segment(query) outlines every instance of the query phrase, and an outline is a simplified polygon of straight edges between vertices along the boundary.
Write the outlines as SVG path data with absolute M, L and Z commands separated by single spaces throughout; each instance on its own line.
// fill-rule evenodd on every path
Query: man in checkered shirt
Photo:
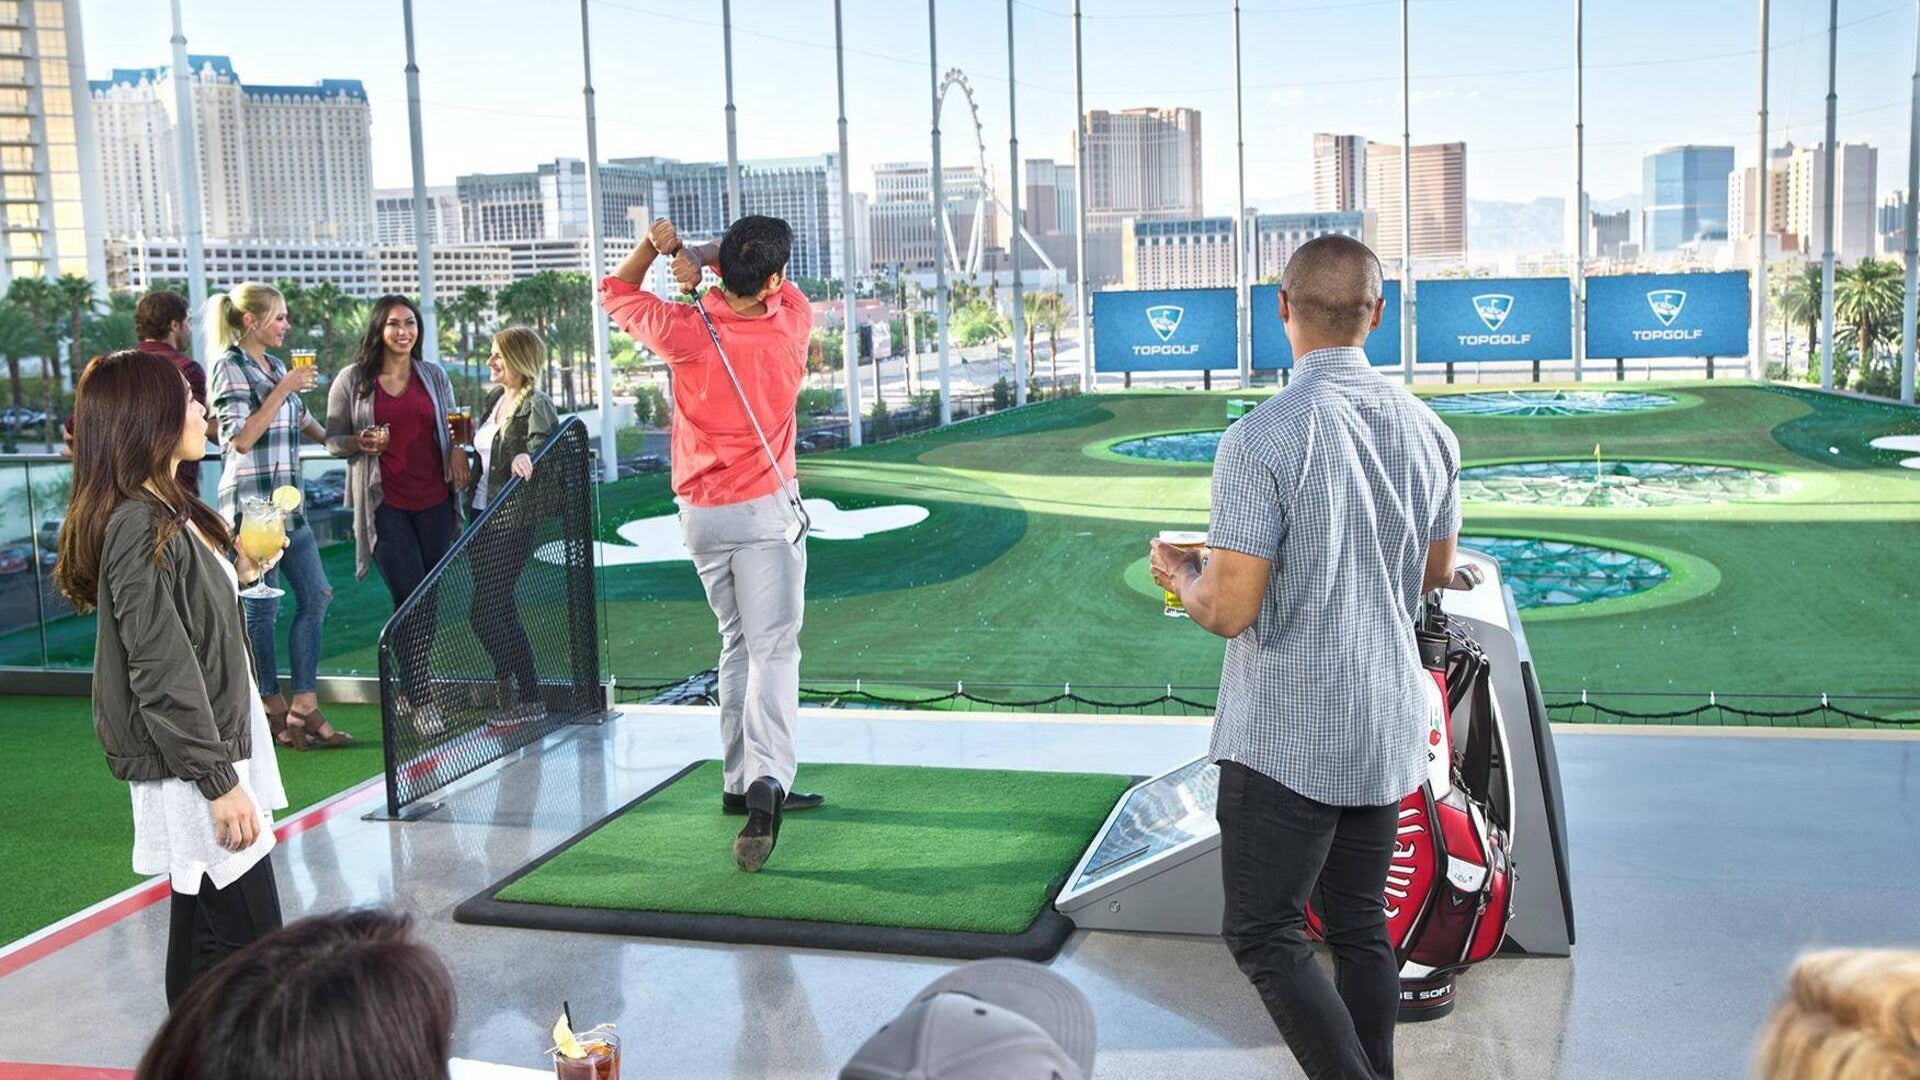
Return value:
M 1423 782 L 1430 682 L 1417 653 L 1413 625 L 1423 593 L 1450 583 L 1459 524 L 1457 440 L 1427 406 L 1370 367 L 1362 346 L 1382 314 L 1382 273 L 1374 253 L 1352 238 L 1325 235 L 1295 251 L 1285 270 L 1279 309 L 1298 362 L 1291 386 L 1232 425 L 1222 439 L 1213 472 L 1209 559 L 1154 542 L 1150 560 L 1156 581 L 1179 594 L 1194 622 L 1228 641 L 1210 753 L 1220 766 L 1219 803 L 1226 940 L 1309 1078 L 1389 1079 L 1399 983 L 1382 904 L 1401 799 Z M 1304 909 L 1311 895 L 1325 925 L 1338 981 L 1327 978 L 1306 944 Z

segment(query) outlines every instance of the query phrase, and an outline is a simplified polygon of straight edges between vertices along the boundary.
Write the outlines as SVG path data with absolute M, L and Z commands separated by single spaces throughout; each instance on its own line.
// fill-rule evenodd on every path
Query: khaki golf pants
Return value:
M 805 541 L 789 544 L 785 534 L 794 517 L 784 494 L 778 492 L 746 502 L 716 507 L 680 506 L 680 529 L 717 620 L 722 643 L 718 674 L 726 792 L 742 793 L 760 776 L 771 776 L 790 792 L 796 766 L 794 729 L 798 706 L 800 650 L 797 639 L 802 627 L 806 565 Z

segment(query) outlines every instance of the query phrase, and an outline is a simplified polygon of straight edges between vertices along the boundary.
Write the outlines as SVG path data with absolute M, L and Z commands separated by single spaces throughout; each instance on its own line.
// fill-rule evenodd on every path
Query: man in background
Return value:
M 133 348 L 167 359 L 175 365 L 187 380 L 194 400 L 205 406 L 207 402 L 205 370 L 185 352 L 192 344 L 190 313 L 187 301 L 177 293 L 164 289 L 156 289 L 145 294 L 138 303 L 134 315 L 134 329 L 140 340 Z M 190 491 L 199 492 L 199 461 L 190 461 L 179 464 L 176 475 L 180 483 Z M 63 452 L 71 455 L 72 421 L 70 416 L 63 426 Z M 218 443 L 217 428 L 209 424 L 207 435 L 209 445 Z

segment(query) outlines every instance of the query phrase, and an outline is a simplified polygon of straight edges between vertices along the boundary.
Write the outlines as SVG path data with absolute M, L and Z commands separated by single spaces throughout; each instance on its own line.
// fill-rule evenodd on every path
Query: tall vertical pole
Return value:
M 1583 380 L 1585 353 L 1584 328 L 1585 271 L 1589 220 L 1584 185 L 1584 23 L 1583 0 L 1574 0 L 1575 25 L 1576 119 L 1575 158 L 1576 176 L 1573 229 L 1576 238 L 1572 274 L 1572 345 L 1573 377 L 1576 382 Z
M 1401 293 L 1402 367 L 1403 381 L 1409 385 L 1414 381 L 1414 329 L 1412 316 L 1411 187 L 1410 61 L 1409 38 L 1409 0 L 1401 0 L 1401 93 L 1403 109 L 1403 135 L 1401 165 Z
M 854 286 L 856 277 L 852 199 L 851 193 L 844 67 L 844 42 L 841 0 L 835 0 L 836 68 L 838 96 L 838 128 L 841 217 L 842 227 L 838 242 L 842 251 L 844 319 L 843 361 L 845 373 L 848 427 L 848 445 L 856 447 L 862 445 L 862 423 L 857 316 Z M 875 362 L 876 400 L 880 394 L 879 363 Z
M 1759 0 L 1759 46 L 1758 163 L 1757 230 L 1754 260 L 1752 337 L 1748 362 L 1748 377 L 1758 378 L 1765 373 L 1766 321 L 1766 226 L 1769 219 L 1768 132 L 1768 89 L 1770 38 L 1770 0 Z
M 949 360 L 949 310 L 946 260 L 942 243 L 946 214 L 940 126 L 940 75 L 937 57 L 937 0 L 928 0 L 929 22 L 929 65 L 932 115 L 930 180 L 933 216 L 933 239 L 936 273 L 936 315 L 938 343 L 939 421 L 942 426 L 952 423 Z
M 596 288 L 606 275 L 604 248 L 605 225 L 602 186 L 598 161 L 596 99 L 592 75 L 588 0 L 580 0 L 580 11 L 583 59 L 583 89 L 587 146 L 586 179 L 590 229 L 589 256 L 593 282 Z M 603 480 L 609 482 L 618 479 L 616 412 L 612 394 L 610 333 L 606 314 L 595 306 L 590 311 L 593 335 Z
M 726 171 L 727 203 L 724 225 L 728 225 L 743 214 L 740 198 L 739 181 L 739 165 L 737 149 L 736 110 L 734 101 L 731 17 L 731 0 L 722 0 L 724 80 L 725 84 Z
M 1234 212 L 1236 315 L 1236 358 L 1239 387 L 1245 390 L 1251 382 L 1250 333 L 1250 255 L 1246 225 L 1247 215 L 1245 177 L 1241 30 L 1241 8 L 1236 0 L 1232 8 L 1233 26 L 1233 63 L 1235 92 L 1236 152 L 1237 185 Z
M 419 70 L 416 59 L 413 8 L 413 0 L 402 0 L 406 57 L 405 70 L 408 100 L 413 202 L 414 239 L 417 255 L 420 295 L 422 355 L 430 362 L 438 363 L 437 305 L 435 301 L 431 255 L 430 209 L 426 192 Z
M 1091 338 L 1089 334 L 1089 292 L 1087 274 L 1087 205 L 1086 116 L 1084 95 L 1080 0 L 1073 0 L 1073 55 L 1076 119 L 1075 156 L 1075 250 L 1077 285 L 1076 308 L 1081 359 L 1081 391 L 1091 393 L 1095 380 Z
M 1910 112 L 1908 180 L 1904 210 L 1905 285 L 1903 306 L 1902 345 L 1901 402 L 1910 405 L 1915 404 L 1916 319 L 1920 317 L 1920 3 L 1916 3 L 1915 64 Z
M 204 229 L 201 202 L 201 184 L 196 130 L 186 38 L 183 29 L 180 0 L 172 0 L 171 9 L 173 29 L 172 42 L 173 79 L 176 97 L 178 149 L 182 210 L 185 222 L 189 304 L 193 312 L 200 313 L 207 299 Z M 195 342 L 194 354 L 204 363 L 208 361 L 210 343 L 206 341 L 202 319 L 191 320 Z
M 1018 407 L 1027 404 L 1028 392 L 1027 365 L 1030 359 L 1026 357 L 1020 244 L 1022 229 L 1020 196 L 1022 176 L 1017 130 L 1015 42 L 1013 0 L 1008 0 L 1006 7 L 1007 17 L 1008 79 L 1010 131 L 1009 148 L 1011 176 L 1009 184 L 1010 196 L 1009 210 L 1011 222 L 1007 243 L 1012 265 L 1012 295 L 1013 355 L 1015 371 L 1015 402 Z
M 1823 223 L 1821 387 L 1829 391 L 1833 388 L 1834 313 L 1835 289 L 1836 166 L 1840 149 L 1837 143 L 1837 30 L 1838 0 L 1830 0 L 1829 41 L 1829 82 L 1826 100 L 1823 176 L 1824 195 L 1822 209 Z M 1765 163 L 1763 159 L 1761 175 L 1764 183 Z M 1863 363 L 1869 358 L 1862 355 Z

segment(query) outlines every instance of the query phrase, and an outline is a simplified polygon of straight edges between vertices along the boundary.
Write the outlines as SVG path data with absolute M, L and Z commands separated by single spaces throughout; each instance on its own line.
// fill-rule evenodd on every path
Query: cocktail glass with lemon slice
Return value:
M 620 1043 L 612 1024 L 602 1024 L 577 1035 L 571 1030 L 567 1016 L 563 1014 L 556 1022 L 553 1029 L 554 1046 L 549 1052 L 554 1066 L 556 1080 L 620 1080 Z
M 302 495 L 297 487 L 286 485 L 275 489 L 270 499 L 251 497 L 242 500 L 242 517 L 236 542 L 240 551 L 259 564 L 269 564 L 278 557 L 286 545 L 285 518 L 302 504 Z M 276 598 L 284 595 L 284 590 L 269 585 L 264 574 L 254 585 L 240 592 L 240 596 L 256 599 Z

